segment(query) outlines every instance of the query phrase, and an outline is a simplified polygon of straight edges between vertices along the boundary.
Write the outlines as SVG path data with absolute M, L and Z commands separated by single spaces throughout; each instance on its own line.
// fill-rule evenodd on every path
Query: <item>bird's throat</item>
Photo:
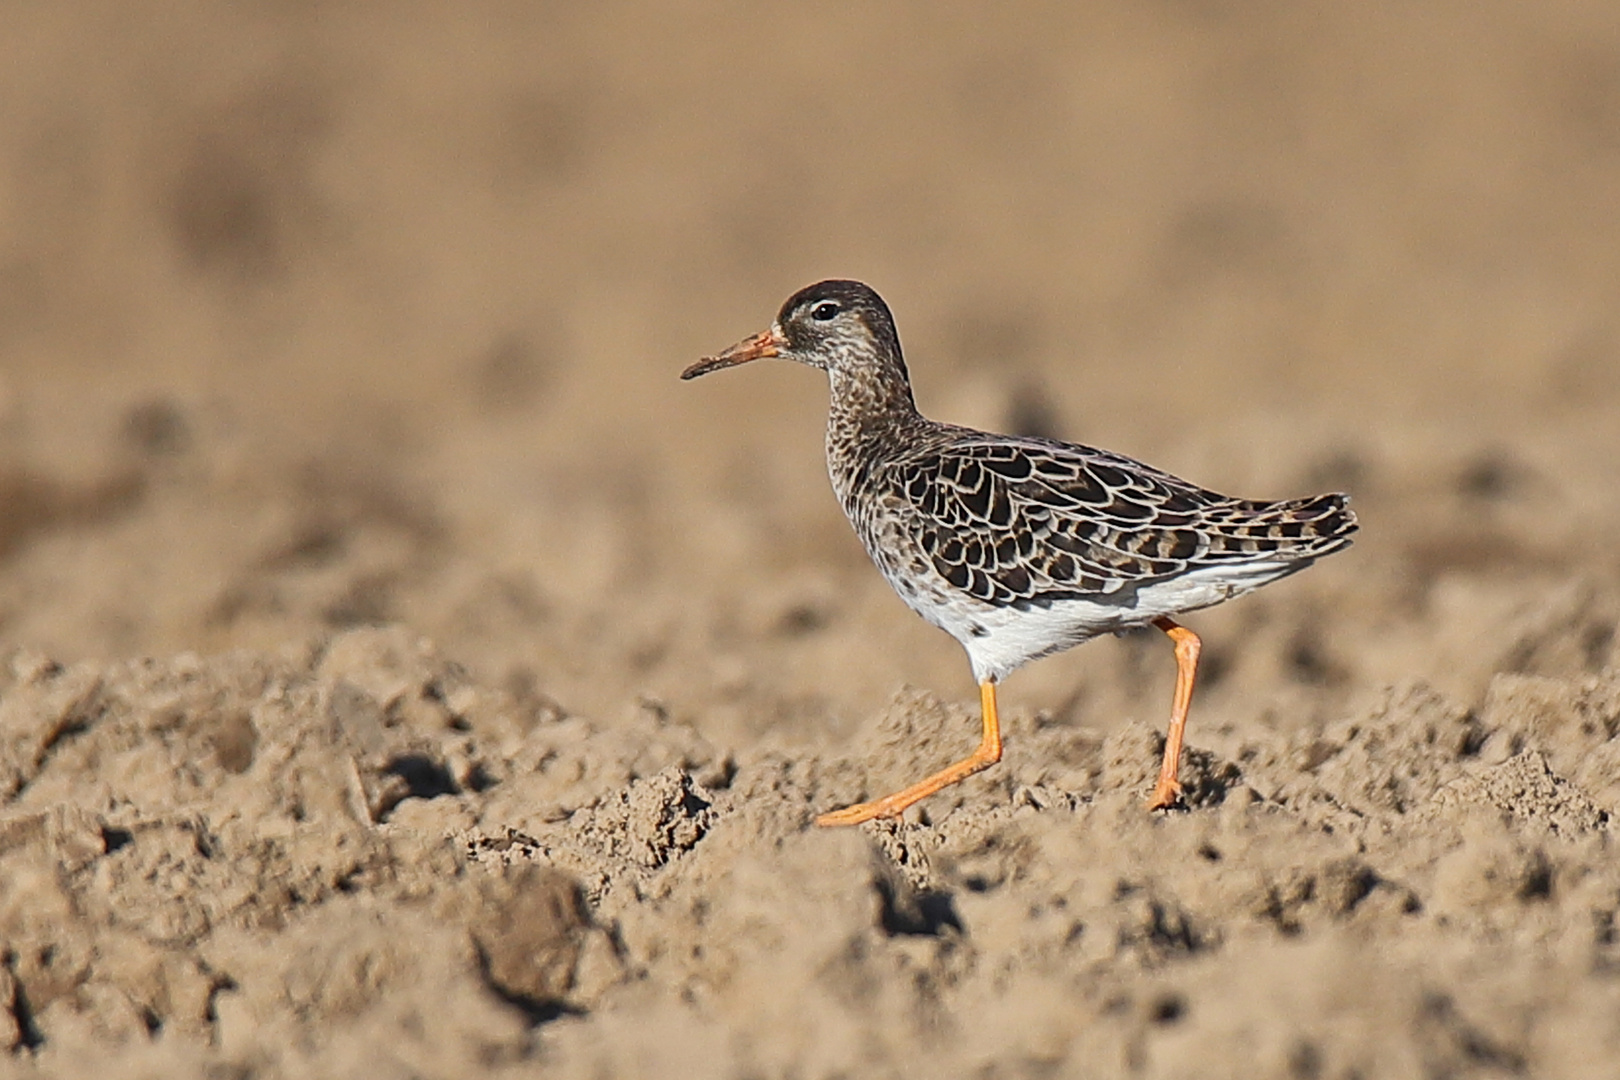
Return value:
M 852 368 L 829 368 L 830 390 L 830 425 L 854 432 L 903 426 L 918 416 L 907 374 L 902 362 L 884 359 Z

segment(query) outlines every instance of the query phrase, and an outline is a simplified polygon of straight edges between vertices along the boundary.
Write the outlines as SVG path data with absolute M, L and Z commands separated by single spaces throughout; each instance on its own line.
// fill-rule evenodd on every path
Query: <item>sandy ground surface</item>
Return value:
M 0 1073 L 57 1077 L 1611 1077 L 1620 1071 L 1620 647 L 1620 315 L 1620 9 L 1611 3 L 1248 4 L 1172 2 L 1069 5 L 12 4 L 0 35 Z M 889 824 L 814 831 L 812 814 L 908 781 L 964 753 L 977 738 L 974 688 L 958 646 L 909 614 L 870 568 L 826 488 L 819 441 L 826 389 L 814 372 L 768 364 L 681 385 L 683 365 L 764 326 L 788 292 L 825 275 L 869 279 L 894 305 L 924 410 L 942 419 L 1094 442 L 1252 498 L 1350 490 L 1364 525 L 1352 551 L 1233 605 L 1192 617 L 1208 657 L 1190 732 L 1188 810 L 1144 811 L 1174 668 L 1161 635 L 1104 640 L 1022 671 L 1005 684 L 1006 761 Z

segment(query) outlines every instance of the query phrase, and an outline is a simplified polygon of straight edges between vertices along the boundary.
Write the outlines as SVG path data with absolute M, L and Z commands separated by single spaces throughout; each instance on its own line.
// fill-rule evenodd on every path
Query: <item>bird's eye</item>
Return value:
M 841 311 L 840 305 L 832 301 L 824 301 L 815 305 L 810 311 L 811 317 L 819 321 L 829 321 L 836 317 Z

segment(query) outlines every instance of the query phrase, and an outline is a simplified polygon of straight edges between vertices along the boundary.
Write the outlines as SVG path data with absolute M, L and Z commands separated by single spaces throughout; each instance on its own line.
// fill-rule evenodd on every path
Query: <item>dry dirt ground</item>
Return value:
M 1620 1074 L 1620 553 L 1620 8 L 1611 2 L 1398 4 L 1155 2 L 876 5 L 13 3 L 0 20 L 0 1074 L 51 1077 L 1610 1077 Z M 1188 810 L 1145 813 L 1174 665 L 1162 635 L 1107 639 L 1026 669 L 1003 686 L 1007 759 L 892 823 L 815 831 L 812 814 L 907 781 L 964 753 L 977 737 L 973 686 L 958 646 L 908 613 L 868 565 L 826 487 L 819 440 L 826 388 L 815 372 L 764 364 L 681 385 L 685 364 L 764 326 L 789 291 L 831 275 L 869 279 L 894 305 L 924 410 L 944 419 L 1094 442 L 1252 498 L 1350 490 L 1364 525 L 1351 552 L 1192 622 L 1208 645 L 1190 733 Z

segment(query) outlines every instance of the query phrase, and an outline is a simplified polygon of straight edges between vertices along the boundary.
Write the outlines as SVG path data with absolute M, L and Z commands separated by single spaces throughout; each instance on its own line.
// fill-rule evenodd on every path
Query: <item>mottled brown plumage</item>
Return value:
M 1177 645 L 1179 679 L 1170 735 L 1153 805 L 1168 806 L 1179 796 L 1176 767 L 1198 648 L 1197 637 L 1169 617 L 1223 601 L 1303 568 L 1346 545 L 1357 526 L 1346 496 L 1334 494 L 1277 502 L 1253 502 L 1217 494 L 1118 454 L 1050 440 L 990 434 L 930 420 L 917 413 L 892 316 L 880 296 L 861 282 L 833 280 L 809 286 L 785 302 L 772 328 L 686 370 L 683 379 L 773 355 L 827 370 L 832 390 L 826 446 L 832 487 L 871 558 L 909 607 L 956 638 L 969 654 L 985 710 L 985 737 L 976 756 L 889 798 L 823 816 L 822 824 L 843 824 L 898 812 L 918 799 L 1000 758 L 993 685 L 1022 664 L 1104 634 L 1151 623 L 1169 632 Z

